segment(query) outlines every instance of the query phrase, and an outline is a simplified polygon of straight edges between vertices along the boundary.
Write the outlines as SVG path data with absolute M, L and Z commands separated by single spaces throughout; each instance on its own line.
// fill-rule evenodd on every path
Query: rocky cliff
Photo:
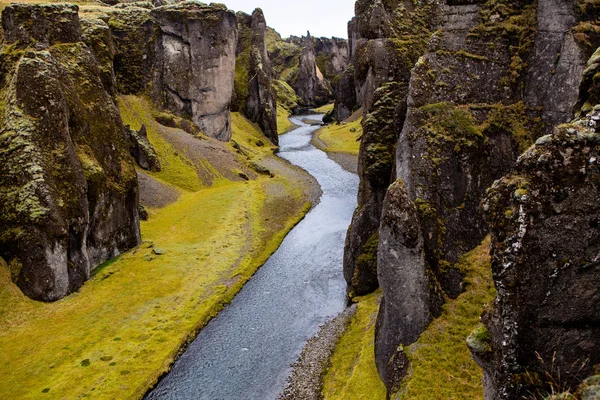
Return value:
M 291 84 L 295 91 L 302 101 L 302 105 L 311 107 L 323 105 L 327 103 L 332 95 L 332 90 L 330 84 L 325 78 L 317 63 L 314 41 L 309 32 L 302 43 L 302 51 L 299 58 L 298 74 L 295 80 Z
M 347 99 L 357 99 L 365 114 L 358 169 L 360 183 L 357 208 L 347 235 L 344 256 L 344 272 L 350 294 L 363 295 L 377 289 L 377 234 L 386 189 L 394 179 L 395 150 L 398 135 L 406 119 L 406 101 L 410 71 L 424 50 L 435 19 L 437 8 L 436 4 L 407 8 L 405 3 L 359 2 L 355 4 L 357 17 L 350 25 L 351 48 L 353 57 L 351 65 L 342 76 L 337 93 L 338 99 L 346 99 L 336 103 L 338 118 L 347 115 L 355 107 Z
M 231 124 L 229 111 L 234 85 L 235 56 L 238 32 L 236 15 L 222 5 L 208 5 L 196 2 L 182 2 L 176 4 L 153 8 L 143 8 L 134 3 L 111 11 L 109 22 L 117 49 L 114 65 L 120 91 L 124 93 L 141 93 L 149 89 L 152 98 L 161 107 L 185 118 L 192 120 L 202 132 L 211 137 L 227 142 L 231 136 Z
M 240 111 L 252 121 L 257 123 L 265 134 L 274 144 L 278 144 L 276 95 L 273 86 L 273 71 L 267 50 L 266 34 L 267 30 L 266 20 L 261 9 L 256 9 L 251 16 L 244 13 L 237 13 L 239 36 L 236 53 L 235 80 L 235 90 L 232 110 Z
M 293 36 L 284 40 L 275 31 L 269 30 L 267 36 L 269 57 L 271 59 L 277 80 L 283 81 L 291 86 L 299 97 L 298 101 L 303 107 L 321 105 L 333 99 L 332 86 L 337 87 L 343 72 L 347 67 L 349 55 L 348 43 L 345 39 L 333 38 L 312 38 L 309 33 L 307 37 L 299 37 Z M 283 91 L 278 88 L 278 94 Z M 276 86 L 281 85 L 277 81 Z
M 556 124 L 569 121 L 572 117 L 587 57 L 596 39 L 589 25 L 594 10 L 567 0 L 538 3 L 531 2 L 459 1 L 415 3 L 391 1 L 356 2 L 356 17 L 349 25 L 353 75 L 345 74 L 338 89 L 338 99 L 352 95 L 339 91 L 354 88 L 356 106 L 362 106 L 366 115 L 361 146 L 359 205 L 348 233 L 343 270 L 351 293 L 361 294 L 382 286 L 383 298 L 376 330 L 376 359 L 379 372 L 390 392 L 395 392 L 408 368 L 401 346 L 413 343 L 429 322 L 438 315 L 445 299 L 457 297 L 463 291 L 463 274 L 457 264 L 459 257 L 479 244 L 489 231 L 481 205 L 488 187 L 514 167 L 519 155 Z M 353 102 L 336 102 L 338 116 L 350 111 Z M 396 183 L 387 191 L 387 185 L 397 179 Z
M 106 63 L 112 54 L 84 44 L 91 30 L 99 31 L 104 39 L 110 38 L 106 25 L 83 26 L 87 37 L 83 38 L 76 5 L 7 5 L 2 14 L 4 42 L 0 50 L 1 63 L 0 88 L 1 97 L 0 160 L 0 254 L 9 262 L 12 277 L 26 295 L 39 300 L 54 301 L 78 289 L 97 265 L 139 244 L 138 191 L 135 169 L 129 156 L 125 130 L 111 94 L 114 89 L 114 79 Z

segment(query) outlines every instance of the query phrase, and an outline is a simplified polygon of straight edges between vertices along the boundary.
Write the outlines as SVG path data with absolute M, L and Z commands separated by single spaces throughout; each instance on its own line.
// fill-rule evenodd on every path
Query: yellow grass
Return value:
M 329 103 L 331 104 L 327 104 L 318 108 L 313 109 L 313 111 L 320 114 L 324 114 L 334 109 L 334 103 Z
M 297 126 L 290 121 L 289 118 L 291 114 L 289 110 L 279 104 L 277 107 L 277 121 L 278 133 L 279 135 L 284 134 L 292 130 L 297 127 Z
M 374 352 L 374 337 L 375 323 L 381 295 L 380 291 L 370 295 L 356 298 L 358 302 L 358 309 L 337 346 L 331 359 L 331 365 L 324 378 L 323 396 L 325 400 L 384 400 L 386 396 L 386 389 L 380 379 L 375 365 Z
M 360 142 L 359 139 L 362 134 L 362 118 L 355 121 L 346 123 L 325 125 L 326 126 L 318 130 L 315 135 L 316 139 L 313 141 L 316 146 L 322 150 L 328 152 L 358 155 L 360 146 Z
M 495 296 L 489 254 L 490 240 L 488 236 L 481 245 L 462 258 L 459 265 L 466 274 L 466 292 L 444 306 L 441 317 L 433 321 L 415 344 L 405 348 L 411 364 L 411 374 L 404 380 L 402 390 L 393 398 L 409 400 L 444 400 L 483 399 L 482 370 L 473 360 L 466 345 L 466 339 L 478 325 L 484 304 L 492 302 Z

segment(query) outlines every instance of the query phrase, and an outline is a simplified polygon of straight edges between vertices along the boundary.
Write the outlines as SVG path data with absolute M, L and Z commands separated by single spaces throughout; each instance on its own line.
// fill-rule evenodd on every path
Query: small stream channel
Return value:
M 282 390 L 294 362 L 308 339 L 317 333 L 319 326 L 343 311 L 346 305 L 345 284 L 342 274 L 342 262 L 345 234 L 356 205 L 358 177 L 344 170 L 324 153 L 310 144 L 312 134 L 319 127 L 304 124 L 301 117 L 295 117 L 291 120 L 300 127 L 280 137 L 280 156 L 305 169 L 318 180 L 323 192 L 320 202 L 287 236 L 279 248 L 225 309 L 203 329 L 187 350 L 176 362 L 171 371 L 146 398 L 152 400 L 160 399 L 253 400 L 275 399 Z M 310 119 L 318 117 L 311 114 Z

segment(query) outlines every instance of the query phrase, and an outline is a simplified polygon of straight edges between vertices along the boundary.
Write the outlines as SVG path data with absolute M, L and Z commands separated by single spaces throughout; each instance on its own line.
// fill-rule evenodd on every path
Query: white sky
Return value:
M 230 10 L 241 11 L 251 14 L 254 9 L 258 7 L 262 8 L 268 25 L 273 28 L 285 38 L 291 35 L 300 36 L 305 35 L 308 29 L 312 36 L 319 37 L 336 37 L 347 38 L 347 23 L 354 15 L 354 0 L 227 0 L 212 0 L 216 2 L 224 3 Z M 207 3 L 211 1 L 202 0 Z

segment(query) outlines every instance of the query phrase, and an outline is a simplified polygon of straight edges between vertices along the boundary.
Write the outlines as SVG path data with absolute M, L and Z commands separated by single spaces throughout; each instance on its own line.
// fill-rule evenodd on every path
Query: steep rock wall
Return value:
M 13 279 L 26 295 L 38 300 L 54 301 L 78 289 L 99 264 L 140 243 L 138 211 L 138 189 L 135 169 L 129 156 L 124 127 L 109 91 L 111 84 L 110 74 L 102 68 L 93 50 L 83 43 L 77 5 L 9 5 L 3 10 L 2 19 L 5 40 L 0 51 L 2 70 L 0 88 L 2 108 L 0 130 L 0 253 L 9 263 Z
M 438 12 L 437 3 L 427 3 L 414 7 L 411 2 L 389 2 L 385 4 L 380 1 L 374 3 L 358 1 L 356 5 L 357 18 L 348 26 L 357 32 L 351 43 L 353 58 L 352 64 L 342 76 L 338 90 L 338 98 L 347 95 L 348 102 L 338 101 L 336 105 L 339 119 L 341 110 L 350 113 L 354 99 L 358 99 L 365 112 L 358 168 L 360 183 L 357 208 L 347 235 L 344 253 L 344 273 L 350 294 L 362 295 L 370 292 L 378 287 L 377 274 L 376 236 L 379 226 L 381 211 L 387 187 L 394 179 L 395 150 L 398 134 L 404 124 L 406 115 L 406 101 L 410 71 L 426 48 L 426 41 L 430 34 L 430 24 Z M 348 95 L 348 90 L 354 90 L 355 96 Z M 384 22 L 388 24 L 382 28 Z
M 266 38 L 267 26 L 262 10 L 256 9 L 251 16 L 243 13 L 237 13 L 239 36 L 236 52 L 235 87 L 234 99 L 235 107 L 242 112 L 252 121 L 257 123 L 265 134 L 274 144 L 278 144 L 276 98 L 275 90 L 273 88 L 273 71 L 267 50 L 267 43 Z
M 395 363 L 402 359 L 401 351 L 391 356 L 389 350 L 411 343 L 402 332 L 412 325 L 412 315 L 395 312 L 414 297 L 411 290 L 402 290 L 386 282 L 418 282 L 429 279 L 430 285 L 417 286 L 426 292 L 417 295 L 432 302 L 426 309 L 434 317 L 444 296 L 457 297 L 462 291 L 462 273 L 455 265 L 460 255 L 476 246 L 489 230 L 479 206 L 487 188 L 497 179 L 510 170 L 520 154 L 558 120 L 566 121 L 577 99 L 576 93 L 581 80 L 583 45 L 570 35 L 578 21 L 573 16 L 574 3 L 570 3 L 569 13 L 561 13 L 565 5 L 510 1 L 502 5 L 495 2 L 452 1 L 442 5 L 440 30 L 427 36 L 427 51 L 411 71 L 409 88 L 404 104 L 406 116 L 396 133 L 398 137 L 393 178 L 401 179 L 405 184 L 407 196 L 416 208 L 423 239 L 422 275 L 419 281 L 407 274 L 405 280 L 397 276 L 407 271 L 396 265 L 404 260 L 384 255 L 398 251 L 394 245 L 393 230 L 383 242 L 380 227 L 377 265 L 378 279 L 383 289 L 383 299 L 376 334 L 376 356 L 379 372 L 390 391 L 396 388 L 403 374 L 390 374 L 397 369 Z M 377 112 L 377 90 L 371 92 L 381 76 L 402 83 L 401 69 L 392 74 L 394 64 L 384 54 L 381 36 L 395 35 L 402 26 L 394 23 L 393 2 L 377 2 L 365 4 L 357 3 L 357 18 L 351 25 L 355 28 L 354 64 L 358 103 Z M 354 233 L 367 231 L 373 222 L 361 216 L 350 228 L 347 244 Z M 544 17 L 550 15 L 566 27 L 561 34 L 546 29 Z M 378 66 L 371 63 L 361 63 L 361 54 L 373 55 L 387 64 L 380 68 L 384 73 L 376 73 Z M 354 262 L 354 269 L 362 255 L 351 255 L 344 265 Z M 382 214 L 381 219 L 394 218 L 393 207 L 382 205 L 391 215 Z M 362 194 L 371 195 L 362 183 L 366 176 L 361 176 L 360 211 Z M 555 82 L 553 76 L 559 73 L 569 77 Z M 369 146 L 361 147 L 361 159 L 369 152 Z M 388 119 L 387 126 L 398 125 L 398 119 Z M 549 43 L 565 53 L 548 50 Z M 358 221 L 365 229 L 355 226 Z M 405 262 L 416 265 L 412 259 Z M 409 8 L 416 12 L 418 6 Z
M 157 42 L 157 47 L 152 86 L 152 96 L 155 101 L 179 115 L 191 119 L 206 135 L 227 142 L 231 137 L 230 104 L 234 86 L 235 52 L 237 41 L 237 22 L 235 14 L 222 5 L 204 5 L 192 2 L 185 2 L 153 9 L 150 13 L 155 19 L 161 35 Z
M 326 104 L 332 96 L 332 90 L 330 85 L 317 65 L 316 59 L 315 44 L 309 32 L 304 40 L 301 55 L 300 53 L 298 74 L 292 86 L 302 101 L 304 106 L 318 106 Z
M 597 163 L 600 150 L 600 139 L 595 132 L 576 125 L 561 125 L 551 135 L 541 138 L 534 147 L 521 156 L 514 171 L 495 183 L 490 191 L 485 204 L 492 234 L 492 268 L 498 294 L 493 309 L 482 317 L 490 333 L 487 351 L 474 351 L 475 358 L 484 369 L 485 400 L 519 398 L 537 390 L 552 390 L 546 384 L 547 379 L 535 380 L 534 376 L 545 377 L 549 373 L 564 387 L 576 387 L 600 361 L 598 350 L 600 343 L 600 266 L 597 259 L 600 252 L 600 236 L 598 232 L 600 183 L 600 170 Z
M 116 51 L 114 65 L 119 91 L 123 93 L 141 93 L 149 89 L 152 98 L 156 104 L 182 117 L 192 120 L 204 134 L 227 142 L 231 136 L 229 111 L 234 85 L 235 53 L 237 42 L 237 22 L 235 14 L 222 5 L 187 2 L 174 4 L 150 9 L 138 7 L 134 4 L 111 11 L 108 23 L 115 39 Z

